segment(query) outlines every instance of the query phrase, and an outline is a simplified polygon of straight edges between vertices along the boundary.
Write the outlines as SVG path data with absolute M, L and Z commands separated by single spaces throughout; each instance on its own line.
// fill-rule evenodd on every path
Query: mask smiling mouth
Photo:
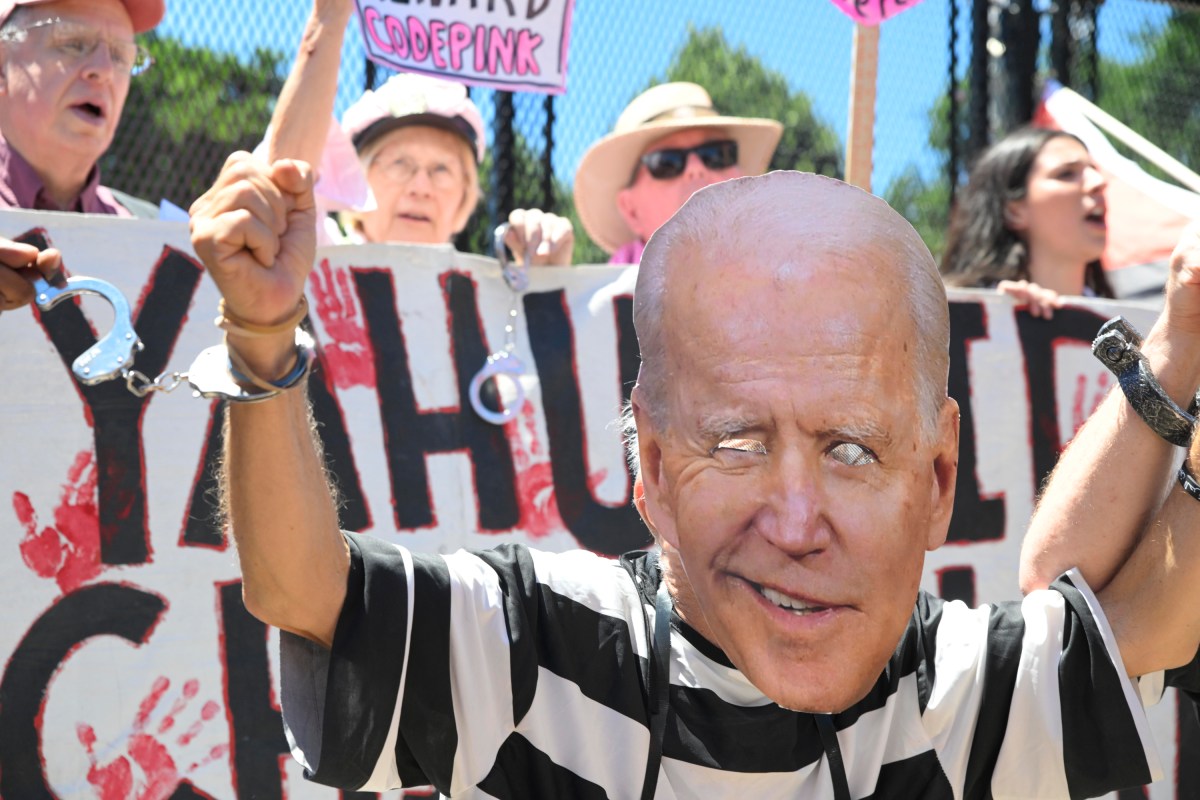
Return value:
M 799 616 L 830 610 L 829 606 L 814 604 L 792 597 L 777 590 L 757 584 L 751 583 L 754 589 L 763 597 L 777 607 Z

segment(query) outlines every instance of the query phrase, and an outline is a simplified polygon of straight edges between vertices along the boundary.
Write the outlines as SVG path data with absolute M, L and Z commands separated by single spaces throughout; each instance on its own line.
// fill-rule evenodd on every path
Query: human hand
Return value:
M 1026 280 L 1001 280 L 996 287 L 997 291 L 1011 297 L 1019 303 L 1027 306 L 1031 315 L 1036 318 L 1053 319 L 1054 311 L 1062 306 L 1063 302 L 1062 296 L 1055 291 Z
M 505 243 L 518 261 L 523 263 L 527 254 L 532 254 L 530 266 L 571 266 L 573 258 L 574 232 L 570 219 L 536 209 L 516 209 L 510 213 L 508 221 L 510 226 L 505 238 Z
M 304 162 L 284 159 L 269 165 L 241 151 L 230 156 L 213 186 L 190 207 L 193 246 L 223 296 L 228 315 L 255 325 L 271 327 L 290 319 L 298 308 L 316 252 L 316 221 L 312 169 Z M 294 334 L 290 331 L 266 337 L 237 337 L 237 351 L 259 375 L 274 378 L 286 373 L 294 361 Z
M 1200 221 L 1191 223 L 1184 232 L 1170 259 L 1168 281 L 1164 290 L 1165 300 L 1162 320 L 1167 323 L 1171 334 L 1183 334 L 1195 339 L 1200 337 Z
M 52 248 L 40 251 L 34 245 L 19 243 L 0 236 L 0 312 L 19 308 L 31 302 L 34 297 L 33 282 L 41 276 L 51 283 L 58 283 L 62 278 L 62 259 L 58 251 Z

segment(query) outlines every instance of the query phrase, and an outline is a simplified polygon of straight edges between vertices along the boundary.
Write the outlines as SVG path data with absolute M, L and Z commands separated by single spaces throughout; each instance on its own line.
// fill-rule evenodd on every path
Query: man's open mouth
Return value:
M 95 119 L 100 120 L 104 119 L 105 115 L 102 107 L 98 105 L 88 102 L 78 104 L 74 107 L 89 116 Z

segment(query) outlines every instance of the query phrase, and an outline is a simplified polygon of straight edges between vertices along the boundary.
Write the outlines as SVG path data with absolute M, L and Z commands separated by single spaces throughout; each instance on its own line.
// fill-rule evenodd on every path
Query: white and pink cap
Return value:
M 358 151 L 386 132 L 410 125 L 426 125 L 447 130 L 460 136 L 467 142 L 478 163 L 482 162 L 486 149 L 486 135 L 481 114 L 462 84 L 428 76 L 410 73 L 400 73 L 390 78 L 377 90 L 367 90 L 343 115 L 341 126 Z

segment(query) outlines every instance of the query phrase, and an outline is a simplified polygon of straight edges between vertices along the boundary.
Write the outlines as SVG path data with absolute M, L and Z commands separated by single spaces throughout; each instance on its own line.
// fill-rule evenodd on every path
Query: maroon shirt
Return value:
M 132 217 L 132 213 L 118 202 L 109 189 L 100 185 L 98 167 L 93 167 L 86 184 L 72 208 L 62 209 L 46 196 L 43 183 L 30 164 L 0 136 L 0 208 L 17 208 L 37 210 L 66 211 Z

